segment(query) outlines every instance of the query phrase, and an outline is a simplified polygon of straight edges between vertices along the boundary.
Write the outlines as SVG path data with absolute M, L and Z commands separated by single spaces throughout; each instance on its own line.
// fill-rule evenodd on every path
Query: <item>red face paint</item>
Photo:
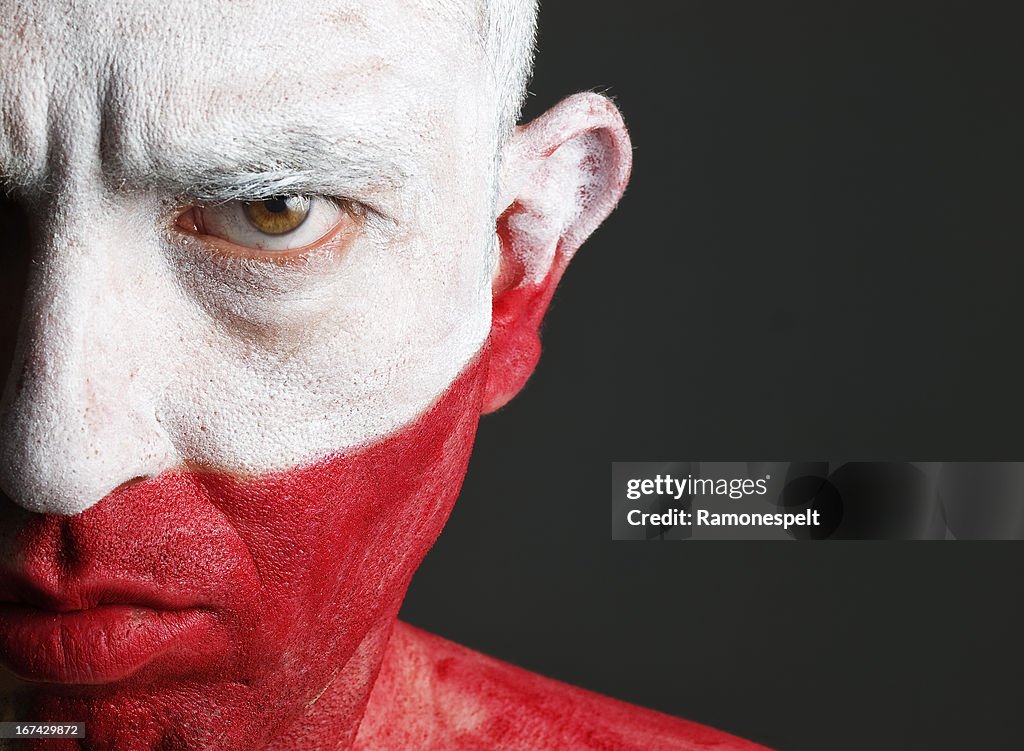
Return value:
M 482 354 L 419 421 L 376 445 L 308 467 L 253 479 L 195 470 L 179 470 L 120 489 L 77 517 L 34 516 L 6 501 L 0 509 L 0 530 L 18 530 L 0 565 L 0 662 L 17 676 L 15 713 L 21 719 L 87 722 L 88 748 L 253 749 L 288 735 L 290 725 L 316 723 L 311 706 L 328 707 L 332 696 L 363 692 L 331 718 L 339 727 L 357 724 L 376 671 L 384 641 L 374 634 L 390 627 L 414 571 L 442 529 L 463 481 L 480 412 L 486 359 Z
M 760 747 L 715 731 L 548 680 L 406 627 L 391 628 L 412 575 L 443 527 L 461 487 L 481 410 L 504 402 L 530 374 L 539 346 L 534 328 L 514 325 L 519 307 L 539 321 L 561 268 L 541 284 L 499 297 L 490 346 L 416 423 L 375 445 L 304 468 L 250 479 L 188 468 L 123 487 L 77 517 L 34 516 L 7 500 L 0 504 L 0 664 L 19 677 L 10 686 L 0 670 L 0 690 L 15 695 L 14 714 L 19 719 L 86 722 L 87 739 L 31 741 L 25 747 L 43 749 L 283 751 L 328 747 L 391 751 L 502 748 L 532 750 L 539 740 L 554 748 L 632 749 L 712 747 L 726 751 L 753 751 Z
M 564 684 L 480 654 L 404 624 L 397 625 L 359 732 L 356 751 L 437 751 L 468 750 L 537 751 L 541 749 L 569 749 L 579 751 L 768 751 L 764 747 L 701 725 L 642 708 Z

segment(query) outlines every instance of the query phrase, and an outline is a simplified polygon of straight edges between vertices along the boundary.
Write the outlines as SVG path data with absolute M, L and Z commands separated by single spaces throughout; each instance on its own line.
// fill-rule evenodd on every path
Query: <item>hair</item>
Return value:
M 521 114 L 533 65 L 538 11 L 538 0 L 476 0 L 480 14 L 482 43 L 500 99 L 498 106 L 498 123 L 503 141 L 510 135 Z

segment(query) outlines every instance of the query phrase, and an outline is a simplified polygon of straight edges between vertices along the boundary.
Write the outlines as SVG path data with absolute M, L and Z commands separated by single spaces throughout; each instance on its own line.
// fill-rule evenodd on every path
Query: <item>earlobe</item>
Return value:
M 540 354 L 539 327 L 560 278 L 577 249 L 615 207 L 625 190 L 631 167 L 631 144 L 620 114 L 609 99 L 591 92 L 567 98 L 535 121 L 517 129 L 504 158 L 501 204 L 505 209 L 498 218 L 496 230 L 500 246 L 500 267 L 494 278 L 492 331 L 489 343 L 490 364 L 483 412 L 498 410 L 521 389 L 533 371 Z

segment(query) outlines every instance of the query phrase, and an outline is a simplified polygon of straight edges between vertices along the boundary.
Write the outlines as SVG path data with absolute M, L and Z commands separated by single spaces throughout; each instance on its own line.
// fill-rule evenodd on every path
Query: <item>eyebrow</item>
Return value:
M 105 148 L 104 173 L 108 182 L 119 189 L 150 189 L 211 203 L 235 200 L 261 200 L 284 194 L 314 194 L 358 199 L 358 193 L 401 187 L 411 174 L 407 158 L 376 143 L 361 139 L 333 141 L 318 133 L 291 128 L 285 131 L 225 139 L 209 138 L 205 147 L 164 145 L 141 154 L 113 147 Z

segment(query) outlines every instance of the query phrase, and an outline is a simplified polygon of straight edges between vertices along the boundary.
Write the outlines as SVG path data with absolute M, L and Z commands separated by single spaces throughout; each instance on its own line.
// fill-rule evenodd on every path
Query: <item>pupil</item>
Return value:
M 287 198 L 274 198 L 264 202 L 264 207 L 268 212 L 276 214 L 287 212 L 289 210 Z

